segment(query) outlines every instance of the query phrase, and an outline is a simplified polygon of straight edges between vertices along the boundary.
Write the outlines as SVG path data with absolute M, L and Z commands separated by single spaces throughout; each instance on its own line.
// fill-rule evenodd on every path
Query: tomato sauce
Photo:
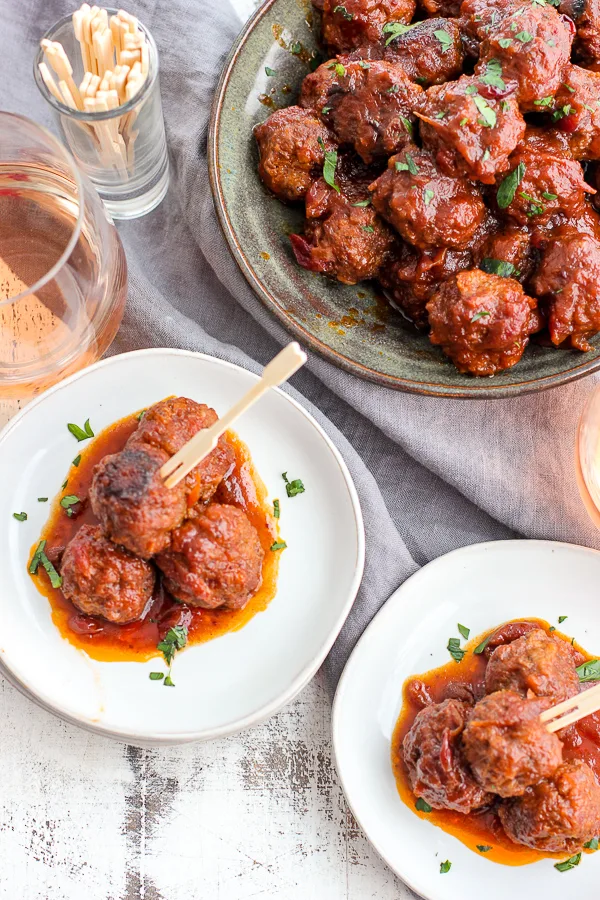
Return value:
M 280 553 L 270 551 L 271 545 L 278 540 L 278 524 L 267 501 L 267 491 L 254 467 L 247 446 L 232 432 L 228 432 L 227 437 L 235 451 L 235 464 L 233 472 L 220 486 L 214 498 L 220 502 L 237 506 L 244 511 L 257 530 L 265 554 L 261 586 L 243 610 L 208 610 L 190 607 L 177 601 L 163 589 L 158 578 L 152 604 L 141 620 L 124 625 L 110 623 L 100 618 L 84 615 L 65 597 L 60 589 L 54 589 L 41 565 L 37 574 L 32 576 L 37 588 L 49 600 L 53 621 L 63 637 L 94 659 L 105 661 L 138 661 L 161 655 L 156 646 L 173 625 L 186 625 L 188 629 L 188 644 L 201 643 L 241 628 L 258 613 L 265 610 L 275 594 Z M 120 451 L 139 423 L 136 413 L 109 426 L 81 450 L 81 445 L 73 452 L 82 454 L 78 465 L 72 465 L 59 495 L 54 499 L 49 518 L 39 538 L 48 540 L 44 551 L 57 568 L 62 550 L 83 524 L 99 524 L 90 506 L 89 493 L 95 465 L 105 456 Z M 70 517 L 60 503 L 61 497 L 75 495 L 82 501 L 71 507 L 74 514 Z
M 429 814 L 415 809 L 416 797 L 410 787 L 402 753 L 402 742 L 423 705 L 417 697 L 425 691 L 437 703 L 453 695 L 461 699 L 460 693 L 466 685 L 478 697 L 484 694 L 483 686 L 488 653 L 474 654 L 473 650 L 479 646 L 484 639 L 501 631 L 507 636 L 503 643 L 514 639 L 534 627 L 540 627 L 550 634 L 550 625 L 543 620 L 529 619 L 503 625 L 473 639 L 463 646 L 466 653 L 459 664 L 451 658 L 445 665 L 418 676 L 412 676 L 405 682 L 403 690 L 403 706 L 392 737 L 391 757 L 397 788 L 401 798 L 420 818 L 424 818 L 451 834 L 474 851 L 497 863 L 518 866 L 534 862 L 545 857 L 564 858 L 565 854 L 542 853 L 512 842 L 505 834 L 495 808 L 491 807 L 465 815 L 454 811 L 433 809 Z M 563 743 L 563 755 L 565 759 L 582 759 L 593 769 L 600 782 L 600 713 L 595 713 L 572 726 L 559 735 Z M 577 665 L 594 658 L 573 642 L 578 655 Z M 552 634 L 572 644 L 572 639 L 554 630 Z

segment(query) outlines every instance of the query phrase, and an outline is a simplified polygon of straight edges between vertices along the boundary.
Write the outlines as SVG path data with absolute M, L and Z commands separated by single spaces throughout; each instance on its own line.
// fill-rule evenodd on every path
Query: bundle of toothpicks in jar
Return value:
M 78 87 L 73 77 L 73 67 L 61 43 L 42 39 L 41 45 L 48 63 L 39 63 L 40 74 L 50 93 L 58 100 L 70 108 L 88 113 L 106 112 L 117 108 L 136 96 L 149 74 L 149 46 L 136 18 L 123 10 L 109 17 L 106 9 L 84 3 L 72 16 L 74 34 L 79 44 L 84 75 Z M 113 166 L 125 175 L 134 162 L 134 145 L 137 134 L 133 127 L 138 113 L 133 111 L 127 114 L 95 123 L 80 123 L 97 142 L 104 165 Z M 58 77 L 58 84 L 51 72 L 50 67 Z

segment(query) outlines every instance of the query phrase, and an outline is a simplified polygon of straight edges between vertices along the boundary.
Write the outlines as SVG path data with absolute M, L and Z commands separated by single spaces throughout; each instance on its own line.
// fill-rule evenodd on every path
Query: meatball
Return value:
M 317 7 L 322 11 L 322 34 L 323 42 L 332 54 L 343 53 L 362 48 L 370 49 L 376 56 L 378 49 L 383 46 L 385 35 L 382 29 L 389 23 L 409 23 L 414 15 L 416 6 L 415 0 L 345 0 L 343 5 L 336 0 L 320 0 Z
M 489 804 L 493 798 L 479 787 L 469 769 L 463 754 L 461 738 L 470 709 L 469 705 L 457 700 L 451 699 L 438 704 L 427 706 L 418 713 L 411 728 L 403 740 L 403 755 L 411 788 L 415 795 L 436 809 L 450 809 L 464 814 Z
M 170 532 L 180 524 L 187 512 L 186 493 L 184 482 L 171 489 L 166 487 L 159 473 L 160 468 L 169 458 L 168 454 L 156 448 L 149 446 L 145 448 L 132 447 L 103 458 L 95 468 L 90 493 L 92 509 L 108 538 L 146 560 L 166 547 L 169 542 Z
M 462 76 L 458 81 L 431 88 L 426 93 L 424 102 L 418 114 L 422 121 L 421 136 L 424 144 L 435 153 L 438 165 L 450 175 L 455 169 L 482 183 L 493 184 L 497 173 L 506 171 L 509 166 L 508 158 L 525 133 L 525 121 L 521 115 L 514 94 L 497 98 L 493 96 L 492 86 L 482 82 L 487 76 L 480 77 Z
M 86 615 L 99 616 L 111 622 L 125 624 L 139 619 L 151 601 L 155 583 L 155 572 L 150 564 L 111 542 L 104 536 L 99 526 L 83 525 L 66 547 L 61 563 L 62 591 L 65 597 Z
M 219 420 L 214 409 L 184 397 L 172 397 L 154 405 L 145 412 L 137 429 L 129 439 L 127 446 L 136 447 L 152 446 L 165 452 L 170 456 L 174 455 L 199 431 L 209 427 Z M 211 498 L 222 480 L 231 472 L 235 462 L 235 454 L 226 437 L 222 436 L 214 449 L 186 476 L 186 484 L 189 490 L 188 499 L 188 506 L 192 506 L 199 501 L 206 502 Z
M 486 209 L 479 191 L 464 178 L 444 175 L 437 166 L 431 154 L 413 147 L 389 159 L 387 170 L 371 186 L 373 207 L 395 227 L 406 241 L 421 249 L 444 246 L 460 250 L 466 248 L 486 218 Z
M 472 266 L 472 254 L 468 251 L 458 251 L 445 248 L 435 248 L 430 250 L 418 251 L 404 243 L 394 259 L 383 267 L 378 276 L 379 282 L 391 302 L 397 307 L 418 327 L 422 328 L 428 325 L 426 305 L 437 288 L 454 274 Z
M 484 40 L 491 30 L 496 27 L 503 17 L 529 5 L 530 0 L 513 0 L 509 3 L 505 0 L 463 0 L 460 9 L 461 24 L 467 33 L 480 41 Z
M 424 85 L 440 84 L 457 78 L 461 73 L 465 57 L 465 49 L 463 43 L 461 30 L 456 20 L 443 18 L 434 18 L 412 24 L 402 33 L 387 39 L 383 58 L 402 67 L 410 79 Z
M 509 7 L 500 17 L 499 22 L 489 29 L 480 47 L 480 60 L 475 73 L 481 72 L 493 59 L 503 80 L 517 82 L 517 98 L 523 111 L 537 111 L 536 102 L 557 92 L 570 59 L 571 45 L 575 31 L 572 21 L 565 16 L 561 16 L 554 7 L 548 4 L 541 5 L 532 3 L 527 6 L 518 5 Z
M 572 232 L 552 241 L 543 254 L 538 271 L 532 281 L 533 292 L 545 301 L 548 318 L 548 327 L 552 342 L 557 346 L 564 344 L 586 352 L 591 349 L 588 339 L 600 331 L 600 297 L 597 290 L 600 279 L 600 242 L 596 237 Z
M 571 649 L 563 640 L 550 637 L 540 628 L 527 633 L 508 644 L 498 646 L 491 654 L 486 668 L 485 685 L 488 693 L 506 690 L 515 692 L 524 697 L 548 697 L 553 705 L 578 694 L 580 688 L 579 681 Z
M 355 284 L 362 280 L 374 278 L 387 259 L 394 244 L 392 232 L 371 206 L 365 205 L 369 200 L 353 202 L 341 192 L 337 192 L 321 180 L 314 185 L 307 197 L 307 220 L 304 235 L 291 235 L 290 239 L 297 262 L 304 268 L 330 276 L 345 284 Z
M 540 851 L 574 853 L 582 849 L 584 844 L 600 834 L 600 788 L 590 767 L 581 760 L 572 760 L 562 764 L 551 777 L 526 790 L 524 795 L 501 804 L 499 814 L 502 824 L 509 838 L 515 842 Z
M 503 276 L 516 278 L 521 284 L 525 283 L 533 273 L 536 262 L 536 256 L 531 246 L 531 235 L 527 228 L 520 228 L 514 224 L 508 223 L 500 230 L 490 235 L 483 245 L 475 254 L 476 264 L 484 271 Z
M 563 81 L 550 107 L 554 111 L 552 116 L 557 128 L 566 134 L 571 151 L 575 159 L 592 160 L 600 160 L 600 73 L 588 71 L 577 66 L 569 66 L 564 76 Z
M 212 503 L 172 533 L 170 547 L 155 558 L 164 575 L 163 581 L 165 588 L 179 600 L 191 606 L 213 609 L 219 607 L 242 609 L 261 584 L 264 555 L 257 532 L 245 514 L 238 507 Z
M 381 60 L 365 61 L 352 61 L 342 58 L 337 62 L 324 64 L 304 79 L 299 103 L 304 107 L 312 107 L 321 115 L 341 145 L 352 146 L 365 162 L 369 163 L 377 156 L 389 156 L 410 142 L 416 121 L 412 111 L 424 91 L 409 80 L 401 67 Z
M 505 214 L 521 225 L 545 225 L 558 213 L 571 217 L 580 216 L 586 204 L 585 193 L 596 193 L 593 188 L 585 182 L 581 165 L 563 153 L 557 140 L 534 129 L 528 129 L 523 140 L 509 159 L 510 171 L 508 175 L 498 178 L 497 202 Z M 505 194 L 509 184 L 515 188 L 512 199 Z
M 560 12 L 570 17 L 576 23 L 577 33 L 574 47 L 577 58 L 583 61 L 585 65 L 591 67 L 598 64 L 600 57 L 600 0 L 561 0 L 559 7 Z
M 481 376 L 494 374 L 515 365 L 520 359 L 529 340 L 529 335 L 539 328 L 539 321 L 534 312 L 537 302 L 523 293 L 522 286 L 514 280 L 485 273 L 478 269 L 472 269 L 452 277 L 439 288 L 427 305 L 431 327 L 430 339 L 433 344 L 440 345 L 444 353 L 451 358 L 459 371 Z
M 299 201 L 304 197 L 312 182 L 322 168 L 325 160 L 325 152 L 335 149 L 326 127 L 311 111 L 295 106 L 275 111 L 264 123 L 255 127 L 254 133 L 258 146 L 260 159 L 258 169 L 260 177 L 266 186 L 280 199 L 289 202 Z
M 477 781 L 483 789 L 506 797 L 521 796 L 529 786 L 546 777 L 550 777 L 562 762 L 562 744 L 556 735 L 549 732 L 539 719 L 540 714 L 552 704 L 546 699 L 525 699 L 513 691 L 503 690 L 488 695 L 476 704 L 467 722 L 463 735 L 463 744 L 466 758 Z

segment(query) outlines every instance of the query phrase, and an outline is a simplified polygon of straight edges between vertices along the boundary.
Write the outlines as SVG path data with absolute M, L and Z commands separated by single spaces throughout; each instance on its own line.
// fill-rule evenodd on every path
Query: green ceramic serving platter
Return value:
M 490 378 L 476 378 L 459 373 L 448 359 L 383 299 L 370 282 L 348 287 L 298 267 L 293 256 L 288 235 L 302 230 L 302 209 L 285 206 L 265 190 L 257 175 L 258 156 L 252 129 L 275 109 L 294 103 L 317 46 L 309 0 L 267 0 L 248 22 L 233 46 L 219 81 L 212 110 L 208 146 L 210 180 L 219 221 L 234 258 L 258 297 L 296 339 L 334 364 L 358 376 L 394 389 L 429 395 L 470 398 L 503 398 L 564 384 L 600 368 L 600 338 L 589 353 L 529 345 L 520 363 L 510 370 Z

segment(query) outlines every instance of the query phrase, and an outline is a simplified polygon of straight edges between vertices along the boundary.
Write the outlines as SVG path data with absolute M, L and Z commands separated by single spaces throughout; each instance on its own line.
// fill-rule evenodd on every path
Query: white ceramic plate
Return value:
M 390 867 L 416 892 L 429 900 L 455 900 L 484 895 L 487 900 L 541 896 L 546 900 L 562 900 L 565 890 L 583 897 L 596 892 L 600 872 L 600 853 L 584 856 L 579 867 L 561 875 L 553 867 L 554 860 L 545 859 L 530 865 L 514 867 L 498 864 L 466 847 L 457 839 L 417 815 L 403 803 L 397 792 L 390 761 L 390 741 L 402 704 L 402 687 L 406 678 L 446 663 L 449 658 L 446 648 L 449 637 L 458 637 L 457 622 L 469 627 L 473 637 L 508 620 L 535 616 L 556 624 L 560 614 L 569 616 L 560 629 L 575 636 L 586 650 L 600 652 L 600 618 L 598 614 L 598 586 L 600 582 L 600 552 L 572 545 L 540 541 L 509 541 L 476 545 L 458 550 L 433 561 L 409 579 L 381 609 L 353 651 L 338 686 L 333 709 L 333 742 L 338 773 L 352 811 L 372 844 Z M 449 859 L 453 865 L 449 873 L 440 875 L 440 863 Z
M 0 546 L 0 567 L 3 583 L 0 611 L 0 659 L 11 680 L 51 711 L 84 727 L 135 743 L 171 743 L 214 738 L 260 722 L 291 700 L 317 671 L 348 614 L 361 581 L 364 559 L 364 534 L 358 498 L 343 459 L 313 418 L 285 393 L 273 390 L 237 422 L 236 431 L 248 447 L 271 498 L 281 498 L 281 532 L 289 547 L 282 554 L 277 593 L 266 611 L 257 614 L 243 629 L 178 653 L 174 670 L 175 689 L 167 690 L 147 677 L 157 662 L 96 662 L 62 638 L 52 622 L 48 601 L 38 593 L 26 570 L 31 550 L 48 515 L 48 505 L 35 502 L 38 496 L 54 497 L 78 448 L 67 428 L 67 422 L 82 424 L 89 417 L 96 433 L 116 420 L 170 395 L 183 395 L 208 404 L 222 414 L 258 379 L 253 373 L 214 358 L 178 350 L 158 349 L 121 355 L 96 364 L 56 386 L 26 407 L 0 434 L 0 519 L 5 537 Z M 281 472 L 303 479 L 307 491 L 292 499 L 286 498 Z M 12 512 L 27 511 L 27 522 L 15 521 Z

